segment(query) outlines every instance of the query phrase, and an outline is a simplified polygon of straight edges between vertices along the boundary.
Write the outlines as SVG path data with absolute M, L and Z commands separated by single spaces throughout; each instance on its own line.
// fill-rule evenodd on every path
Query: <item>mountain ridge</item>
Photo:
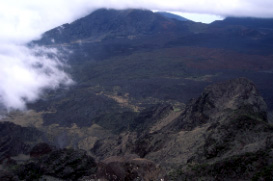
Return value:
M 90 14 L 73 22 L 69 24 L 65 24 L 49 31 L 43 34 L 41 40 L 35 41 L 33 42 L 42 42 L 42 44 L 63 43 L 68 43 L 67 40 L 74 41 L 87 38 L 101 36 L 107 33 L 113 33 L 117 36 L 123 36 L 143 34 L 151 34 L 163 32 L 171 26 L 172 20 L 164 17 L 160 15 L 148 10 L 130 9 L 123 10 L 105 9 L 98 9 Z M 178 27 L 178 31 L 180 27 Z
M 155 12 L 163 16 L 171 19 L 175 19 L 181 21 L 190 21 L 190 20 L 181 16 L 171 13 L 162 11 L 157 11 L 159 12 Z
M 245 18 L 239 17 L 228 17 L 223 20 L 224 21 L 217 21 L 212 23 L 216 24 L 233 25 L 238 25 L 245 26 L 257 29 L 258 28 L 263 29 L 267 29 L 272 30 L 273 26 L 273 19 L 271 18 L 259 18 L 243 17 Z

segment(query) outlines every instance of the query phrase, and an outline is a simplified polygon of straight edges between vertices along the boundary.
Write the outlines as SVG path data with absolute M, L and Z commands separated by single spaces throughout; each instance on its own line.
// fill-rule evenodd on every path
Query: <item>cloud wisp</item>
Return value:
M 68 75 L 63 71 L 65 64 L 56 56 L 58 52 L 56 49 L 50 49 L 38 47 L 32 48 L 28 48 L 24 46 L 10 44 L 0 45 L 0 66 L 1 64 L 0 73 L 0 102 L 4 105 L 7 110 L 18 109 L 22 110 L 26 108 L 25 105 L 26 102 L 32 102 L 38 99 L 41 95 L 45 89 L 55 89 L 62 85 L 68 85 L 72 83 L 72 81 Z

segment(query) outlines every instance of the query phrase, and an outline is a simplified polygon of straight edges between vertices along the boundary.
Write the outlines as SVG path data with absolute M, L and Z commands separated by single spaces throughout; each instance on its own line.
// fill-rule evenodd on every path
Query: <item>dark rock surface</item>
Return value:
M 263 99 L 259 94 L 255 86 L 252 82 L 245 78 L 239 78 L 228 81 L 214 84 L 206 87 L 204 91 L 200 97 L 191 101 L 187 106 L 185 111 L 178 119 L 175 124 L 175 127 L 179 129 L 190 130 L 194 129 L 196 127 L 206 123 L 215 121 L 219 116 L 226 116 L 224 115 L 227 111 L 227 114 L 233 111 L 238 111 L 242 114 L 254 114 L 261 117 L 261 119 L 266 120 L 267 112 L 266 114 L 267 108 L 266 104 Z
M 173 111 L 173 107 L 171 105 L 165 104 L 158 104 L 143 110 L 138 115 L 130 125 L 132 131 L 133 130 L 138 132 L 142 132 L 148 129 L 151 125 L 156 124 L 157 121 L 163 118 L 171 112 Z
M 6 158 L 18 155 L 19 154 L 28 154 L 33 146 L 38 142 L 43 139 L 44 134 L 36 128 L 22 127 L 9 122 L 0 122 L 0 163 Z
M 122 157 L 112 157 L 108 158 L 100 163 L 99 162 L 97 176 L 99 179 L 114 180 L 147 180 L 157 180 L 164 179 L 165 173 L 153 162 L 149 160 L 136 157 L 132 156 L 126 156 Z
M 204 177 L 209 180 L 214 180 L 220 178 L 228 180 L 248 180 L 252 178 L 272 178 L 272 168 L 271 164 L 273 127 L 267 122 L 266 109 L 266 105 L 253 83 L 245 78 L 239 78 L 215 84 L 207 87 L 199 98 L 192 100 L 186 107 L 184 112 L 176 119 L 156 133 L 142 133 L 135 143 L 135 152 L 141 156 L 148 159 L 155 160 L 161 164 L 167 166 L 172 159 L 172 166 L 175 162 L 182 167 L 174 172 L 182 177 L 174 177 L 174 180 L 181 179 L 197 180 Z M 226 164 L 230 164 L 240 170 L 233 172 Z M 264 162 L 262 162 L 264 153 L 268 159 Z M 240 157 L 244 157 L 240 164 Z M 198 168 L 206 170 L 202 172 Z
M 11 172 L 3 171 L 0 170 L 0 180 L 3 181 L 19 181 L 19 178 L 12 173 Z
M 25 164 L 20 166 L 18 175 L 20 179 L 33 180 L 41 178 L 43 175 L 47 175 L 66 180 L 76 180 L 84 176 L 88 176 L 96 173 L 97 166 L 93 158 L 87 155 L 85 151 L 80 150 L 64 149 L 56 150 L 44 156 Z
M 40 157 L 44 155 L 48 154 L 52 152 L 54 148 L 46 143 L 40 143 L 36 145 L 31 149 L 30 154 L 31 157 Z
M 206 163 L 190 165 L 187 169 L 183 170 L 180 169 L 176 170 L 169 174 L 169 180 L 200 180 L 200 179 L 213 181 L 216 180 L 221 180 L 225 181 L 234 180 L 241 180 L 239 181 L 248 180 L 252 180 L 256 181 L 261 180 L 266 181 L 272 180 L 273 176 L 272 151 L 268 150 L 260 151 L 252 153 L 247 153 L 242 155 L 236 156 L 231 157 L 217 162 L 213 164 L 206 164 Z
M 155 34 L 169 31 L 171 28 L 177 31 L 180 30 L 186 30 L 186 27 L 180 26 L 165 26 L 173 21 L 164 17 L 160 15 L 147 10 L 130 9 L 126 10 L 102 9 L 100 9 L 95 11 L 89 15 L 74 22 L 70 24 L 65 24 L 61 26 L 49 31 L 44 34 L 42 38 L 39 42 L 43 44 L 52 44 L 52 38 L 56 44 L 66 43 L 70 43 L 77 40 L 90 38 L 90 40 L 102 37 L 109 39 L 117 37 L 126 37 L 129 35 L 150 34 Z M 108 34 L 108 36 L 104 35 Z

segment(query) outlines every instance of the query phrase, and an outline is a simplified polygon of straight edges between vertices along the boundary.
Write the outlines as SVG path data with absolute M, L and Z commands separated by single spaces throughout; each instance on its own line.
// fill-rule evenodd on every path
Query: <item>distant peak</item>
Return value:
M 180 21 L 190 21 L 190 20 L 178 15 L 172 13 L 166 12 L 162 12 L 158 11 L 160 12 L 156 12 L 166 18 L 173 19 Z
M 233 25 L 239 25 L 248 27 L 253 28 L 266 28 L 273 29 L 273 18 L 263 18 L 245 17 L 228 17 L 223 20 L 224 21 L 219 21 L 215 22 L 216 24 Z
M 127 9 L 123 10 L 107 9 L 99 9 L 86 16 L 75 21 L 69 24 L 62 25 L 44 33 L 42 39 L 38 41 L 42 44 L 60 44 L 67 43 L 76 42 L 80 40 L 95 39 L 99 37 L 103 37 L 104 39 L 116 37 L 121 37 L 126 38 L 133 35 L 136 36 L 157 34 L 159 33 L 173 31 L 181 32 L 186 28 L 179 22 L 174 22 L 171 18 L 166 18 L 161 15 L 145 9 Z

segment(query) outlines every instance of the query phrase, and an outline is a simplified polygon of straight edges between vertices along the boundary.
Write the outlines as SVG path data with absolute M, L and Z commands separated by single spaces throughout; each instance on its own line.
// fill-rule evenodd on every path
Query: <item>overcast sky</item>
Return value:
M 56 58 L 51 58 L 44 56 L 37 57 L 35 52 L 40 51 L 47 53 L 57 53 L 56 50 L 36 48 L 35 50 L 27 49 L 23 44 L 35 39 L 39 38 L 42 33 L 46 31 L 62 24 L 71 22 L 79 18 L 88 14 L 98 8 L 114 8 L 118 9 L 131 8 L 140 8 L 181 13 L 187 18 L 197 21 L 210 22 L 215 19 L 228 16 L 272 17 L 273 17 L 273 0 L 0 0 L 0 96 L 0 102 L 4 103 L 7 108 L 24 108 L 25 101 L 34 101 L 42 94 L 42 90 L 46 88 L 56 89 L 61 83 L 70 84 L 72 80 L 61 69 L 64 62 Z M 200 14 L 205 14 L 205 16 L 200 16 Z M 40 63 L 42 65 L 36 66 Z
M 67 22 L 70 22 L 82 16 L 86 15 L 95 9 L 104 7 L 109 8 L 116 8 L 120 9 L 125 8 L 141 8 L 165 11 L 172 11 L 185 13 L 201 13 L 222 16 L 240 16 L 263 17 L 273 17 L 273 0 L 0 0 L 0 41 L 26 42 L 33 38 L 37 38 L 43 32 L 54 27 Z M 197 20 L 196 15 L 195 16 L 195 20 Z M 202 18 L 200 15 L 200 21 Z

